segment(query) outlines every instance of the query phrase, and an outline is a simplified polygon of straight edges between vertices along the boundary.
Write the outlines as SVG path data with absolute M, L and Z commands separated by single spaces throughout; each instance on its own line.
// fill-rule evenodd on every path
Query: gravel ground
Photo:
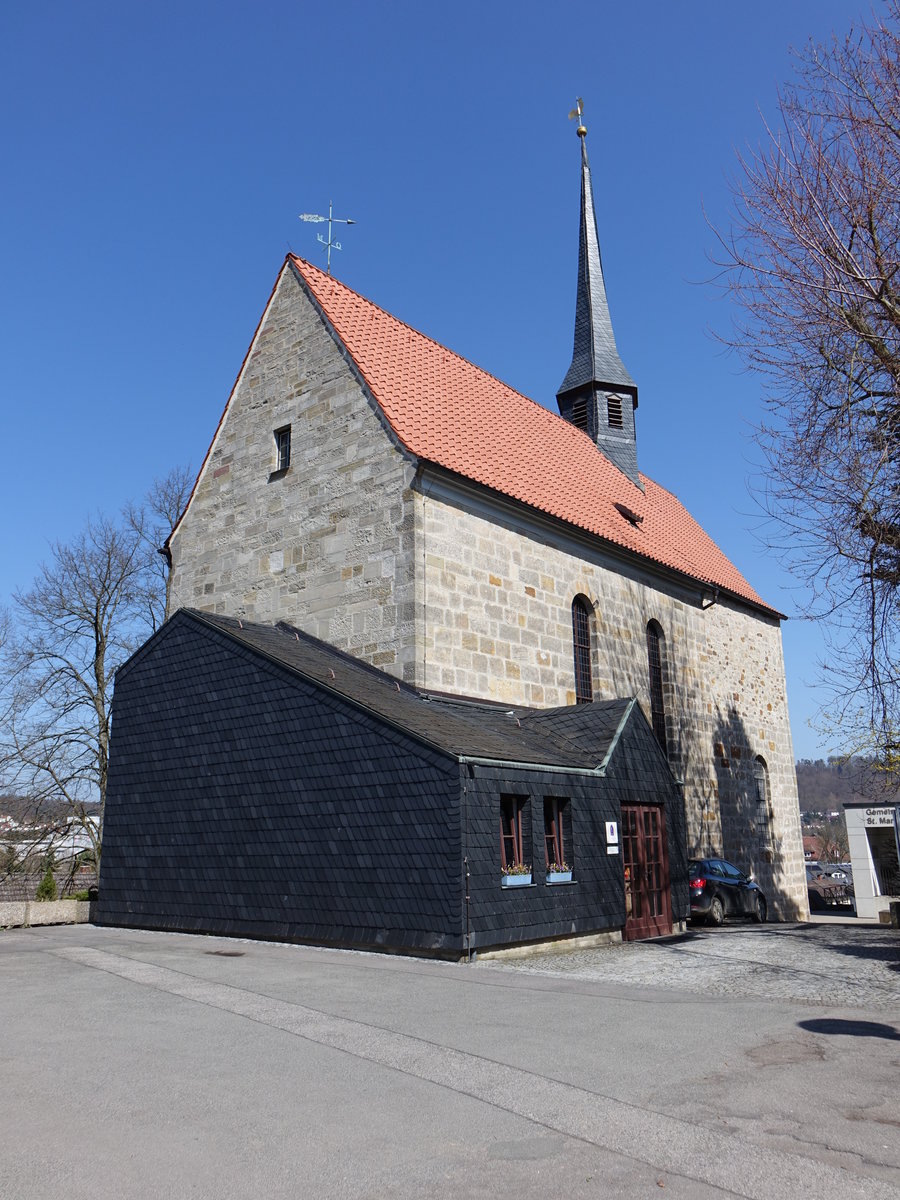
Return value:
M 491 959 L 489 965 L 511 971 L 636 986 L 656 986 L 703 994 L 796 1001 L 820 1006 L 900 1010 L 900 932 L 887 928 L 824 923 L 796 925 L 736 925 L 714 930 L 702 929 L 680 938 L 609 946 L 589 950 L 536 953 L 528 958 Z

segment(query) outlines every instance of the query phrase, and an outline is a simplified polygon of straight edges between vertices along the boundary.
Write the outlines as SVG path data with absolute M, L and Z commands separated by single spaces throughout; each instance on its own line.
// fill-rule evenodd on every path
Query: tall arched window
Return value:
M 661 628 L 654 620 L 647 625 L 647 638 L 652 727 L 655 735 L 664 752 L 668 754 L 663 684 L 663 637 Z
M 591 640 L 591 607 L 588 600 L 583 596 L 577 596 L 572 605 L 573 636 L 576 703 L 590 703 L 592 699 Z
M 767 765 L 762 757 L 757 756 L 754 765 L 754 775 L 757 805 L 756 812 L 757 837 L 760 848 L 768 845 L 770 832 L 770 814 L 769 785 Z

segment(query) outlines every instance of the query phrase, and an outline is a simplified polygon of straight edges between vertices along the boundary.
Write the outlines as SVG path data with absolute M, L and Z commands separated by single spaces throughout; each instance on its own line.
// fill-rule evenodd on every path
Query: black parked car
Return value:
M 727 916 L 748 916 L 759 922 L 765 922 L 767 914 L 767 901 L 758 884 L 732 864 L 716 857 L 689 861 L 689 880 L 691 904 L 691 921 L 704 921 L 717 926 L 721 926 Z

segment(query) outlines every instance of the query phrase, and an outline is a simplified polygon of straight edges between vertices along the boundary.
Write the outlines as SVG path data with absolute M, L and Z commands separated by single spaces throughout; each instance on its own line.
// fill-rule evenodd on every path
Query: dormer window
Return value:
M 614 507 L 630 524 L 636 528 L 640 528 L 643 521 L 643 516 L 635 512 L 630 508 L 624 504 L 615 501 Z
M 622 400 L 621 397 L 614 395 L 607 395 L 607 407 L 608 425 L 612 428 L 624 428 Z

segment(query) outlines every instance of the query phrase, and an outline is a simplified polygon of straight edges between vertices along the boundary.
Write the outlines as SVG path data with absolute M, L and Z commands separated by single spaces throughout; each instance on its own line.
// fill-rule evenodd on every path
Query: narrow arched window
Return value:
M 572 603 L 572 614 L 576 703 L 590 703 L 592 699 L 591 639 L 591 610 L 588 599 L 578 595 Z
M 663 683 L 663 637 L 661 628 L 654 620 L 647 625 L 647 638 L 652 728 L 657 739 L 664 752 L 668 752 Z
M 757 835 L 760 846 L 764 846 L 768 843 L 770 830 L 770 808 L 768 770 L 765 760 L 757 755 L 754 765 L 754 774 L 756 795 Z

